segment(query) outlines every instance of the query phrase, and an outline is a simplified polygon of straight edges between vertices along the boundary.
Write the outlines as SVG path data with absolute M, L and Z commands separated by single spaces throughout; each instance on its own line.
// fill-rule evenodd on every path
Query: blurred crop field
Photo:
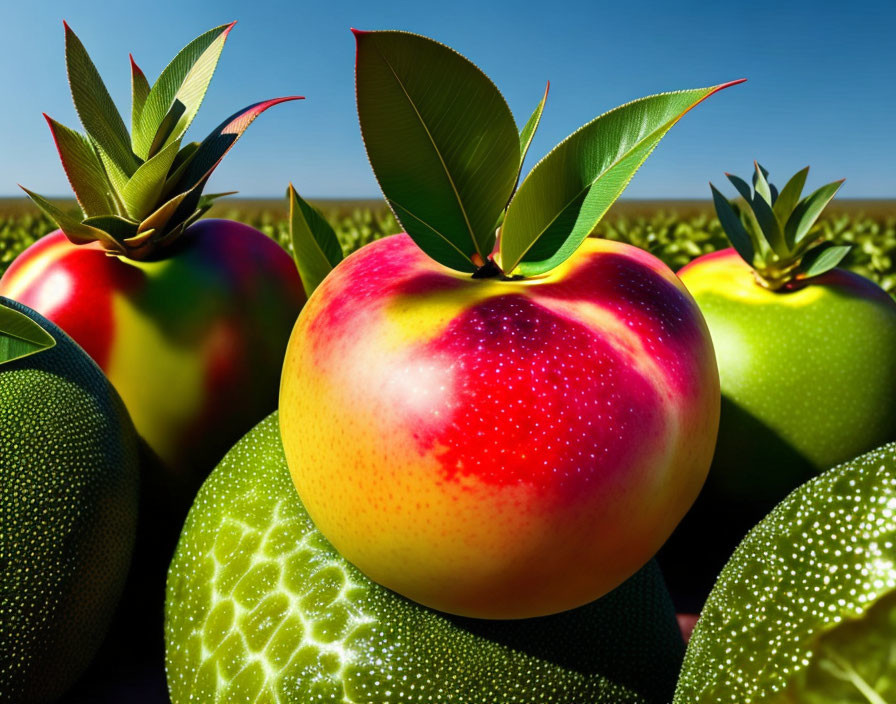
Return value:
M 675 271 L 696 257 L 728 245 L 709 201 L 618 201 L 597 227 L 593 235 L 630 243 L 652 252 Z M 826 238 L 854 245 L 843 265 L 879 283 L 896 298 L 896 200 L 876 201 L 834 200 L 818 224 L 819 232 Z M 399 226 L 383 202 L 376 200 L 321 200 L 313 202 L 334 226 L 346 255 L 380 237 L 399 231 Z M 54 229 L 54 225 L 24 199 L 0 199 L 0 275 L 6 269 L 18 253 L 41 236 Z M 234 219 L 256 227 L 290 249 L 285 200 L 254 200 L 232 199 L 219 202 L 208 216 Z M 74 209 L 74 203 L 62 201 L 62 205 Z

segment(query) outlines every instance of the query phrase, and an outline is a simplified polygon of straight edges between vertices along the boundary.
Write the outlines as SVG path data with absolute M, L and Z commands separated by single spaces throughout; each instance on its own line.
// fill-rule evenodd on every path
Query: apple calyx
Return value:
M 235 23 L 219 26 L 194 39 L 171 61 L 151 87 L 134 59 L 130 57 L 132 88 L 131 128 L 129 132 L 88 53 L 68 24 L 64 22 L 67 72 L 73 100 L 86 135 L 70 129 L 45 115 L 69 181 L 81 210 L 80 218 L 56 206 L 43 197 L 23 187 L 26 194 L 76 244 L 99 242 L 109 253 L 137 260 L 151 259 L 179 238 L 191 224 L 204 215 L 216 199 L 230 193 L 203 194 L 203 188 L 224 156 L 257 116 L 275 104 L 302 98 L 293 96 L 259 102 L 235 113 L 216 128 L 204 141 L 184 143 L 184 136 L 202 102 L 226 40 Z
M 751 268 L 757 284 L 772 291 L 786 291 L 799 282 L 814 278 L 835 268 L 851 250 L 850 245 L 833 245 L 815 225 L 820 215 L 842 185 L 843 180 L 828 183 L 801 200 L 809 166 L 793 175 L 781 191 L 768 181 L 768 171 L 755 161 L 752 187 L 744 180 L 732 174 L 725 175 L 736 188 L 746 207 L 735 207 L 710 183 L 715 209 L 723 230 L 736 251 Z

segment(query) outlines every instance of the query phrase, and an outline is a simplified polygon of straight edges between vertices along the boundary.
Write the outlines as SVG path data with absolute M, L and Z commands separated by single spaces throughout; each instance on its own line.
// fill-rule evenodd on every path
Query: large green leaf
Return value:
M 235 23 L 217 27 L 203 34 L 184 47 L 165 69 L 152 87 L 140 115 L 139 126 L 133 133 L 134 150 L 138 156 L 145 159 L 152 155 L 151 151 L 157 132 L 176 101 L 183 105 L 183 111 L 178 117 L 164 141 L 156 146 L 157 150 L 182 137 L 198 111 L 214 72 L 228 34 Z
M 609 111 L 576 131 L 539 162 L 524 181 L 509 207 L 501 231 L 501 266 L 507 274 L 537 275 L 551 270 L 573 254 L 624 189 L 634 174 L 667 132 L 686 112 L 717 91 L 741 81 L 711 87 L 649 96 Z
M 122 198 L 124 202 L 129 216 L 139 221 L 149 215 L 157 204 L 162 194 L 165 182 L 165 177 L 171 167 L 180 147 L 180 141 L 176 140 L 141 165 L 130 179 L 122 192 Z
M 86 216 L 116 211 L 110 195 L 111 187 L 107 180 L 104 168 L 90 141 L 79 133 L 57 122 L 45 114 L 66 174 L 80 206 Z
M 289 206 L 289 227 L 295 261 L 307 296 L 311 295 L 318 285 L 343 258 L 343 252 L 335 231 L 320 213 L 299 196 L 291 183 L 288 190 Z
M 26 315 L 10 308 L 0 303 L 0 365 L 54 347 L 56 343 L 55 339 L 35 321 Z
M 131 123 L 132 135 L 138 130 L 140 115 L 150 91 L 150 87 L 145 75 L 134 60 L 132 55 L 129 55 L 131 67 L 132 109 Z
M 371 165 L 390 206 L 406 231 L 427 254 L 446 266 L 463 271 L 474 271 L 490 254 L 495 242 L 495 225 L 514 188 L 520 163 L 520 140 L 513 117 L 502 95 L 484 73 L 466 58 L 443 45 L 425 37 L 398 31 L 356 32 L 357 46 L 356 78 L 357 100 L 361 130 Z
M 122 172 L 129 176 L 137 169 L 138 161 L 131 149 L 130 140 L 126 127 L 100 76 L 83 45 L 68 25 L 65 23 L 65 50 L 67 71 L 74 104 L 80 119 L 89 136 L 108 156 Z

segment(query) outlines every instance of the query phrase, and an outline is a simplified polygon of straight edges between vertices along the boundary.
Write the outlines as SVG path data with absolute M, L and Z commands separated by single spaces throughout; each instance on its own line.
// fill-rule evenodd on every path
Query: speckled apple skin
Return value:
M 427 606 L 468 617 L 528 618 L 570 609 L 600 597 L 634 574 L 659 548 L 695 499 L 705 479 L 715 442 L 719 412 L 719 383 L 712 345 L 699 309 L 674 274 L 651 254 L 620 243 L 589 238 L 576 255 L 546 276 L 519 281 L 475 280 L 434 263 L 403 233 L 365 246 L 338 265 L 309 299 L 293 330 L 284 365 L 280 396 L 281 432 L 294 483 L 314 522 L 336 548 L 373 580 Z

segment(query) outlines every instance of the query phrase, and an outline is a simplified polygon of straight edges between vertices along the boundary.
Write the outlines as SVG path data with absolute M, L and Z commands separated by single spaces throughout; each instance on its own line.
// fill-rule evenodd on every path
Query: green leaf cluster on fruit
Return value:
M 720 222 L 735 250 L 752 267 L 758 283 L 772 290 L 779 290 L 797 278 L 806 279 L 818 276 L 836 267 L 850 251 L 850 245 L 838 245 L 826 240 L 816 227 L 820 215 L 836 194 L 844 181 L 831 182 L 801 199 L 809 169 L 806 167 L 792 176 L 780 191 L 768 181 L 768 171 L 755 161 L 751 188 L 746 181 L 732 174 L 725 174 L 741 196 L 745 207 L 736 208 L 710 183 L 714 204 Z
M 132 107 L 130 133 L 83 44 L 66 23 L 65 27 L 66 67 L 74 104 L 86 136 L 46 116 L 67 176 L 81 211 L 74 215 L 26 188 L 22 189 L 75 245 L 98 241 L 108 252 L 142 260 L 176 240 L 189 226 L 203 215 L 216 199 L 229 193 L 203 194 L 204 187 L 218 164 L 255 118 L 271 106 L 299 96 L 264 101 L 248 106 L 229 117 L 201 142 L 184 142 L 186 133 L 203 100 L 228 35 L 235 23 L 217 27 L 199 36 L 178 53 L 152 86 L 131 56 Z
M 492 81 L 469 60 L 447 47 L 425 37 L 398 31 L 357 32 L 357 99 L 361 129 L 370 162 L 389 205 L 404 229 L 427 254 L 447 267 L 466 273 L 536 276 L 550 271 L 572 255 L 613 203 L 664 135 L 686 112 L 717 91 L 741 81 L 710 87 L 649 96 L 609 111 L 579 129 L 543 158 L 520 184 L 522 164 L 543 113 L 547 91 L 522 130 L 518 129 L 507 103 Z

